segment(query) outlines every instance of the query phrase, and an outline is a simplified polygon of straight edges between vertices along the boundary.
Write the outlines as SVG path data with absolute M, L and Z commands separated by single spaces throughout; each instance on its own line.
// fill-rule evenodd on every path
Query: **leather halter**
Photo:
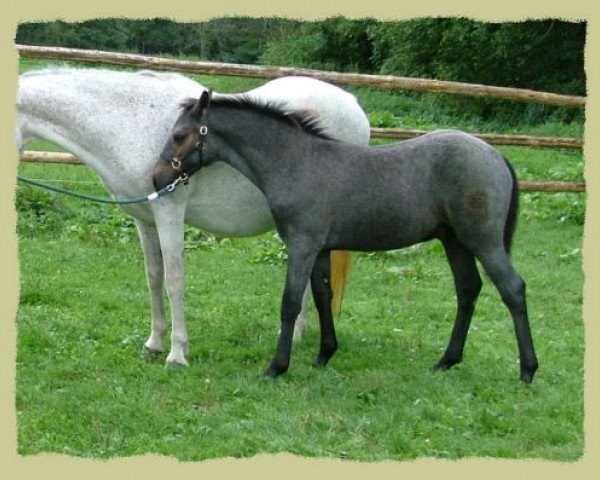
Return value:
M 198 130 L 199 138 L 195 144 L 193 149 L 189 150 L 185 155 L 181 156 L 181 155 L 173 157 L 170 162 L 171 166 L 174 170 L 179 170 L 184 162 L 192 153 L 197 152 L 200 158 L 199 165 L 186 171 L 185 169 L 173 183 L 173 189 L 181 183 L 187 184 L 190 176 L 202 167 L 203 147 L 204 142 L 200 139 L 208 134 L 208 127 L 205 125 L 201 125 Z

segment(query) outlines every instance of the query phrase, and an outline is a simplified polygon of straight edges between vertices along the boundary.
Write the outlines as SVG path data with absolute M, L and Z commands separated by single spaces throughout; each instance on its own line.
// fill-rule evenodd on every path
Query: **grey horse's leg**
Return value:
M 538 366 L 531 333 L 526 304 L 526 285 L 514 268 L 503 246 L 492 249 L 487 249 L 477 254 L 479 260 L 498 290 L 503 301 L 512 315 L 519 350 L 520 362 L 520 379 L 526 383 L 531 383 Z
M 144 351 L 151 356 L 155 356 L 163 352 L 162 340 L 167 328 L 167 322 L 165 313 L 164 290 L 164 272 L 162 254 L 157 230 L 155 225 L 136 220 L 136 224 L 144 256 L 147 282 L 150 296 L 151 308 L 151 333 L 144 345 Z
M 184 264 L 183 260 L 184 246 L 184 221 L 185 205 L 171 202 L 159 204 L 155 202 L 153 210 L 158 231 L 163 258 L 167 291 L 170 300 L 172 324 L 171 343 L 171 348 L 166 360 L 167 365 L 176 366 L 189 366 L 186 358 L 188 343 L 188 337 L 184 314 Z
M 279 335 L 276 353 L 269 367 L 265 372 L 266 376 L 275 377 L 287 371 L 289 366 L 295 321 L 301 309 L 302 298 L 317 254 L 316 250 L 301 244 L 296 247 L 288 244 L 288 260 L 286 280 L 281 307 L 281 330 Z
M 434 369 L 447 369 L 461 362 L 465 343 L 476 302 L 481 289 L 482 283 L 473 254 L 458 241 L 454 233 L 450 233 L 442 239 L 448 261 L 453 275 L 457 299 L 457 312 L 449 343 L 443 356 L 435 365 Z
M 319 316 L 321 337 L 319 354 L 312 364 L 317 367 L 326 365 L 337 349 L 337 343 L 331 305 L 332 297 L 332 292 L 330 282 L 330 251 L 324 251 L 319 254 L 314 265 L 311 276 L 311 284 L 313 296 Z

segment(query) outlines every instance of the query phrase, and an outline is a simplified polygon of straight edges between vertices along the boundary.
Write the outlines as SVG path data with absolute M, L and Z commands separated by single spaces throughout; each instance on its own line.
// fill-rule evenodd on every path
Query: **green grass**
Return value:
M 247 457 L 266 452 L 289 452 L 302 456 L 363 460 L 405 460 L 428 456 L 453 459 L 468 457 L 529 458 L 574 461 L 584 453 L 583 367 L 584 333 L 581 310 L 583 277 L 581 263 L 585 194 L 521 194 L 521 213 L 513 250 L 514 263 L 527 282 L 529 312 L 541 369 L 530 388 L 518 381 L 518 356 L 512 323 L 493 286 L 486 279 L 466 346 L 464 363 L 444 373 L 432 373 L 430 368 L 443 352 L 451 330 L 455 306 L 451 275 L 439 241 L 395 252 L 355 255 L 342 315 L 337 322 L 340 350 L 325 369 L 315 370 L 308 365 L 317 351 L 318 336 L 315 324 L 293 351 L 290 372 L 273 382 L 260 376 L 274 352 L 285 265 L 280 243 L 270 234 L 248 239 L 219 239 L 186 229 L 186 310 L 191 343 L 188 370 L 165 369 L 164 357 L 150 362 L 139 354 L 149 332 L 149 307 L 142 256 L 131 219 L 115 207 L 97 206 L 19 186 L 17 197 L 21 296 L 17 319 L 16 399 L 19 454 L 61 453 L 90 458 L 111 458 L 155 452 L 188 461 L 229 456 Z M 522 179 L 581 180 L 584 163 L 580 152 L 502 147 Z M 93 195 L 104 192 L 92 171 L 80 166 L 23 164 L 19 172 L 29 177 L 65 181 L 65 185 Z M 558 135 L 577 136 L 582 126 L 551 124 L 529 127 Z M 220 90 L 249 88 L 243 79 L 225 80 L 202 77 L 203 82 Z M 378 109 L 393 97 L 363 91 L 364 101 Z M 423 128 L 440 121 L 406 111 L 416 122 L 407 126 Z M 26 61 L 22 68 L 40 67 L 42 63 Z M 50 149 L 43 141 L 29 147 Z
M 260 377 L 273 353 L 284 267 L 280 262 L 250 262 L 259 242 L 270 242 L 270 236 L 235 240 L 187 252 L 186 307 L 191 340 L 190 369 L 175 371 L 164 368 L 162 359 L 147 363 L 139 354 L 148 332 L 149 310 L 140 249 L 135 242 L 111 242 L 109 237 L 81 240 L 75 231 L 20 237 L 21 303 L 18 315 L 17 398 L 19 454 L 53 452 L 104 458 L 155 452 L 186 460 L 286 451 L 305 456 L 344 458 L 369 461 L 388 459 L 401 460 L 429 456 L 453 459 L 474 456 L 576 460 L 583 450 L 583 328 L 581 316 L 581 226 L 550 220 L 531 220 L 520 226 L 515 243 L 514 262 L 527 280 L 531 320 L 541 368 L 531 388 L 519 382 L 516 345 L 510 319 L 492 286 L 486 282 L 473 323 L 463 364 L 445 373 L 432 373 L 429 369 L 443 352 L 452 324 L 454 305 L 451 276 L 438 242 L 398 252 L 356 255 L 343 313 L 337 324 L 341 349 L 327 368 L 318 371 L 308 366 L 318 347 L 315 325 L 294 349 L 290 372 L 275 382 Z

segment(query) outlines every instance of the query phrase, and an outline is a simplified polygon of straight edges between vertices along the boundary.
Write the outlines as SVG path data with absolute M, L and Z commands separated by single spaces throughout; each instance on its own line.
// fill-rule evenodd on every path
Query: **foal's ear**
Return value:
M 208 89 L 203 91 L 200 97 L 196 103 L 193 113 L 199 118 L 203 116 L 210 103 L 212 96 L 212 89 Z

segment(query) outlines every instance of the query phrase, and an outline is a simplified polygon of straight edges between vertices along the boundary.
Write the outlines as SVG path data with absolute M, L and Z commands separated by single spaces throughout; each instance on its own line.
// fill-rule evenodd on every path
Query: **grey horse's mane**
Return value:
M 243 107 L 272 117 L 285 122 L 302 129 L 311 134 L 325 139 L 332 140 L 326 133 L 324 128 L 320 125 L 317 117 L 311 112 L 306 111 L 294 112 L 285 109 L 283 105 L 279 103 L 270 101 L 259 100 L 247 94 L 236 94 L 234 95 L 218 95 L 211 100 L 211 104 L 226 107 Z M 186 112 L 190 110 L 196 103 L 196 99 L 190 98 L 181 103 L 182 109 Z

